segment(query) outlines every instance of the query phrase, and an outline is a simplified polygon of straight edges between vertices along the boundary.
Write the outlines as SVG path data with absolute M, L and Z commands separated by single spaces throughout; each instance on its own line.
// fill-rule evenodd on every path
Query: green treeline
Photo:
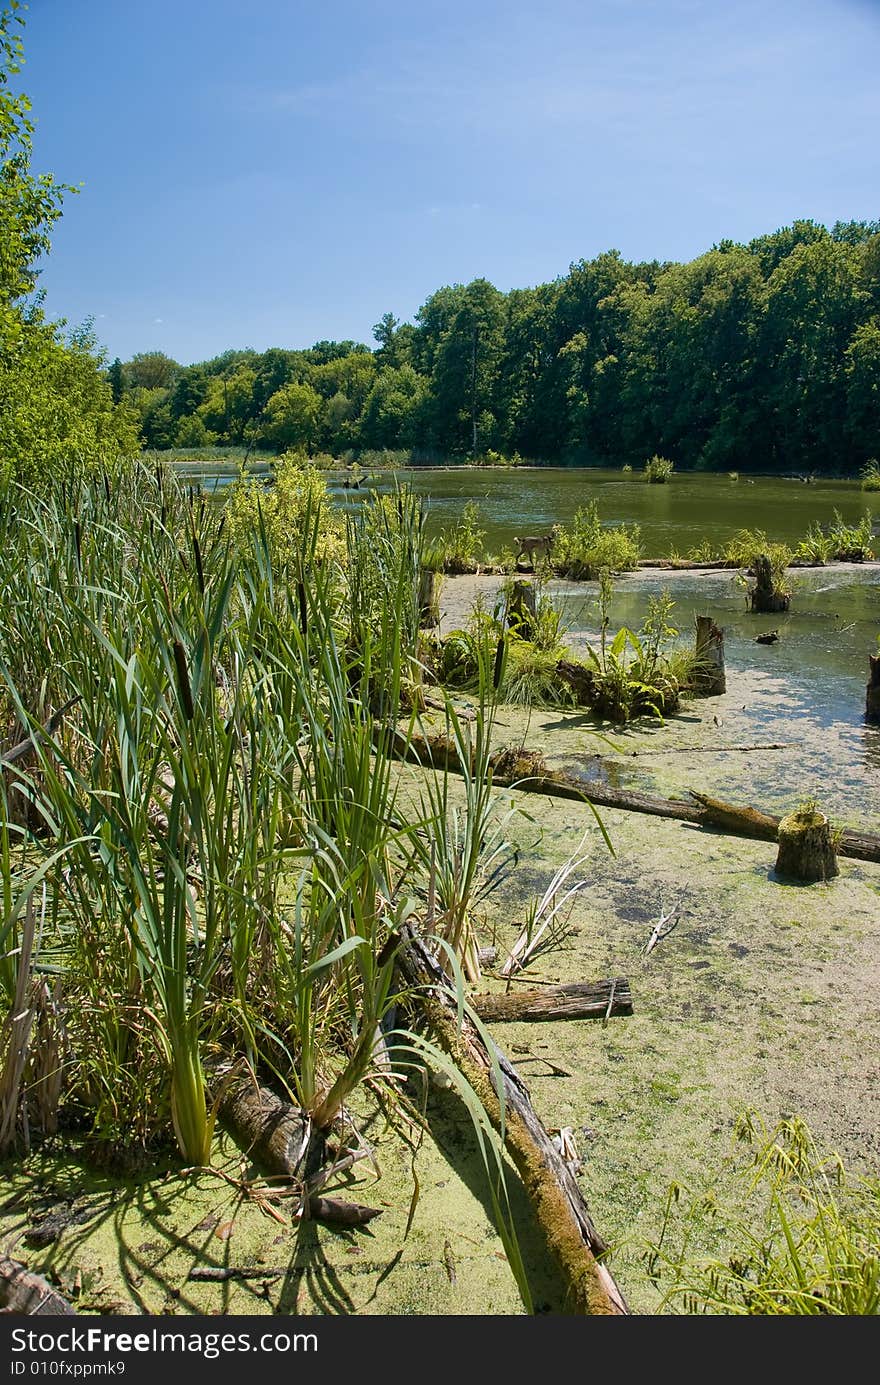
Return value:
M 726 241 L 689 263 L 628 264 L 616 250 L 573 264 L 566 276 L 546 285 L 502 293 L 485 280 L 438 289 L 409 324 L 387 313 L 374 330 L 376 349 L 352 342 L 321 342 L 307 350 L 228 351 L 210 361 L 183 367 L 157 351 L 114 362 L 109 373 L 116 398 L 135 405 L 145 446 L 196 448 L 215 444 L 353 455 L 372 449 L 407 450 L 416 460 L 515 457 L 558 464 L 641 464 L 654 452 L 672 458 L 677 466 L 719 469 L 855 473 L 880 449 L 880 222 L 837 223 L 831 231 L 811 221 L 802 221 L 742 246 Z

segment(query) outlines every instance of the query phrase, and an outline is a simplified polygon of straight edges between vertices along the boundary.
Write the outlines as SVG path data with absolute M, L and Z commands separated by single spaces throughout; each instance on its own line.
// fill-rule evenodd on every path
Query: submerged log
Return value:
M 826 816 L 818 811 L 800 810 L 783 818 L 778 827 L 778 854 L 775 868 L 778 875 L 807 883 L 830 880 L 839 874 L 830 825 Z
M 869 655 L 869 664 L 870 668 L 869 679 L 866 689 L 866 706 L 865 715 L 868 722 L 874 724 L 880 724 L 880 656 Z
M 0 1254 L 0 1312 L 15 1314 L 49 1316 L 76 1315 L 76 1310 L 48 1282 L 43 1276 L 28 1270 L 24 1264 Z
M 693 689 L 702 696 L 715 696 L 726 692 L 726 680 L 723 630 L 717 626 L 711 616 L 699 615 L 695 617 L 695 657 L 698 662 L 693 677 Z
M 628 980 L 622 976 L 615 979 L 557 985 L 513 992 L 480 994 L 472 997 L 470 1003 L 480 1018 L 487 1022 L 526 1021 L 546 1021 L 564 1019 L 601 1019 L 632 1014 L 632 996 Z
M 473 1088 L 497 1131 L 503 1134 L 504 1142 L 534 1209 L 535 1214 L 569 1287 L 568 1310 L 578 1314 L 618 1315 L 629 1312 L 622 1295 L 607 1267 L 598 1261 L 608 1248 L 595 1228 L 577 1182 L 535 1114 L 525 1085 L 499 1048 L 491 1056 L 473 1024 L 465 1015 L 459 1027 L 456 1001 L 443 971 L 417 935 L 404 925 L 398 962 L 405 981 L 414 989 L 412 1000 L 419 1005 L 437 1042 L 447 1052 Z M 494 1084 L 493 1057 L 500 1071 L 502 1106 Z

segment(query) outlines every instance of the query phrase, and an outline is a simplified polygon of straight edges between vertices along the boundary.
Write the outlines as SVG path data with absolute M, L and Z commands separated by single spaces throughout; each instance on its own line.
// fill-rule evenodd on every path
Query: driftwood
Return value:
M 579 784 L 560 771 L 546 771 L 525 776 L 493 774 L 493 782 L 499 787 L 587 803 L 595 807 L 631 811 L 720 830 L 732 835 L 776 841 L 780 818 L 747 806 L 732 805 L 691 790 L 691 802 L 672 798 L 664 799 L 635 791 L 618 789 L 595 782 Z M 392 753 L 420 765 L 461 772 L 459 757 L 454 746 L 441 736 L 426 740 L 418 736 L 406 737 L 400 732 L 392 744 Z M 880 863 L 880 836 L 844 828 L 837 844 L 837 855 Z M 540 757 L 529 751 L 521 751 L 518 759 L 540 764 Z
M 610 980 L 566 984 L 506 993 L 486 993 L 471 997 L 470 1003 L 480 1018 L 487 1022 L 522 1021 L 545 1021 L 563 1019 L 601 1019 L 632 1014 L 632 998 L 628 979 L 621 977 Z
M 26 1266 L 8 1257 L 0 1255 L 0 1309 L 3 1313 L 48 1316 L 76 1315 L 76 1311 L 48 1282 L 43 1276 L 28 1270 Z
M 561 1269 L 569 1289 L 568 1310 L 578 1314 L 618 1315 L 629 1311 L 609 1269 L 598 1260 L 608 1249 L 594 1226 L 578 1184 L 532 1108 L 527 1088 L 497 1046 L 494 1055 L 501 1074 L 503 1113 L 493 1081 L 493 1062 L 481 1037 L 466 1015 L 459 1028 L 456 1003 L 444 973 L 416 933 L 404 926 L 397 960 L 405 981 L 416 990 L 412 1001 L 417 1002 L 434 1038 L 452 1058 L 481 1101 L 495 1129 L 501 1133 L 549 1245 Z
M 82 700 L 81 696 L 75 696 L 67 701 L 63 706 L 56 711 L 41 728 L 36 728 L 21 741 L 0 757 L 0 767 L 8 767 L 13 765 L 33 753 L 41 742 L 54 735 L 68 710 Z

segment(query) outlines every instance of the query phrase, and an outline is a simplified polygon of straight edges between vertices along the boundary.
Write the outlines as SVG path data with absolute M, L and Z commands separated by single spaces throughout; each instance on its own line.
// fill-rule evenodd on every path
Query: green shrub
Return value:
M 835 508 L 829 534 L 834 558 L 840 561 L 860 562 L 873 557 L 873 551 L 871 546 L 872 528 L 872 519 L 870 513 L 866 511 L 857 525 L 846 525 L 839 511 Z
M 480 511 L 475 501 L 468 501 L 462 513 L 432 546 L 432 552 L 441 554 L 442 570 L 450 574 L 474 572 L 483 553 L 482 546 L 486 531 L 480 527 Z

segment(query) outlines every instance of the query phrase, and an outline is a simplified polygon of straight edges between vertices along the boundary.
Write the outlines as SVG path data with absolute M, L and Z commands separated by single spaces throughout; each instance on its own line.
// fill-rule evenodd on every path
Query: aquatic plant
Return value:
M 861 479 L 861 489 L 865 491 L 880 491 L 880 462 L 875 458 L 871 458 L 865 464 L 860 473 Z
M 435 539 L 432 546 L 433 552 L 439 554 L 443 571 L 451 574 L 471 572 L 477 568 L 482 556 L 482 546 L 486 531 L 480 527 L 480 507 L 473 501 L 468 501 L 462 512 L 444 531 L 441 537 Z
M 646 462 L 644 470 L 645 479 L 650 483 L 659 484 L 664 484 L 669 481 L 674 471 L 674 463 L 670 460 L 655 454 Z
M 738 1207 L 723 1206 L 712 1193 L 701 1194 L 675 1183 L 668 1189 L 660 1234 L 644 1253 L 650 1277 L 664 1292 L 661 1308 L 680 1308 L 689 1314 L 776 1315 L 876 1315 L 880 1309 L 880 1182 L 876 1177 L 859 1179 L 848 1174 L 837 1154 L 820 1154 L 808 1125 L 797 1117 L 784 1119 L 771 1132 L 751 1110 L 738 1118 L 735 1129 L 736 1140 L 752 1148 L 749 1160 L 736 1169 L 751 1216 Z M 707 1225 L 723 1245 L 723 1255 L 696 1257 L 691 1247 Z
M 556 538 L 551 555 L 551 567 L 557 574 L 577 580 L 595 579 L 600 570 L 625 571 L 637 567 L 641 552 L 641 539 L 639 526 L 602 526 L 597 501 L 591 501 L 576 511 L 571 526 L 561 526 Z

